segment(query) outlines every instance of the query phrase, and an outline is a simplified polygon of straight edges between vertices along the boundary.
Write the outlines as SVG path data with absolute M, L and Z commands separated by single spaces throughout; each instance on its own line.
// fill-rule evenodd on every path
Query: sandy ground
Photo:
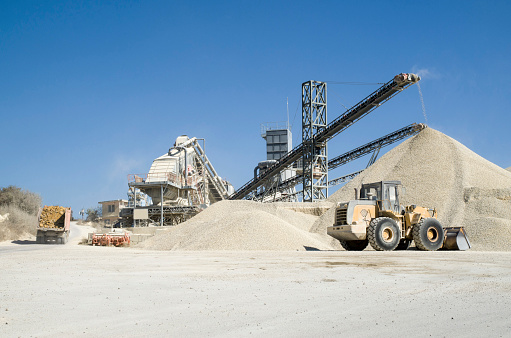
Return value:
M 423 252 L 412 250 L 404 252 L 289 251 L 285 252 L 223 251 L 191 252 L 161 252 L 123 248 L 90 247 L 76 244 L 89 230 L 73 225 L 70 244 L 64 245 L 38 245 L 31 241 L 0 242 L 0 337 L 55 336 L 185 336 L 192 337 L 215 336 L 229 337 L 250 336 L 294 337 L 342 335 L 348 337 L 432 336 L 503 337 L 511 335 L 511 252 Z

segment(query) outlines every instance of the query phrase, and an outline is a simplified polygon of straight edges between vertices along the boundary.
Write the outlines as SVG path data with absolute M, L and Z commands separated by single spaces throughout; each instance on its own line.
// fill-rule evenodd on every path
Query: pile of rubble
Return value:
M 39 223 L 39 227 L 46 228 L 60 228 L 64 227 L 65 220 L 64 215 L 65 217 L 66 208 L 59 206 L 45 206 L 41 212 Z

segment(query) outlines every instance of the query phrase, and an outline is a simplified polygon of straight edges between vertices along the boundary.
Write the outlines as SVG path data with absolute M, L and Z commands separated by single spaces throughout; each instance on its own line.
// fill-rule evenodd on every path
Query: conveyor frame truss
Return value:
M 197 156 L 196 158 L 198 161 L 197 166 L 201 172 L 201 174 L 206 176 L 205 183 L 206 181 L 208 186 L 204 187 L 204 191 L 209 191 L 217 201 L 212 201 L 214 202 L 226 199 L 228 197 L 228 193 L 220 177 L 207 157 L 203 149 L 196 138 L 192 138 L 189 142 L 191 143 L 195 152 Z
M 378 152 L 382 148 L 405 138 L 414 135 L 418 133 L 426 127 L 423 123 L 418 124 L 414 123 L 382 137 L 345 153 L 330 160 L 328 164 L 330 171 L 340 166 L 373 152 Z M 368 166 L 372 164 L 377 159 L 374 156 L 370 161 Z

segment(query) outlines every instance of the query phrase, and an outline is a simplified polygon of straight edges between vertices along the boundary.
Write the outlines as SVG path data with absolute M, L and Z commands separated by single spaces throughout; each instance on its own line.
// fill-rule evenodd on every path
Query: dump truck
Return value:
M 362 184 L 360 191 L 355 190 L 355 200 L 339 203 L 335 209 L 334 225 L 327 227 L 327 234 L 337 239 L 344 249 L 351 251 L 362 251 L 370 244 L 376 251 L 407 250 L 413 240 L 418 250 L 433 251 L 443 248 L 454 250 L 468 250 L 471 246 L 464 227 L 450 227 L 444 228 L 437 219 L 438 213 L 436 209 L 413 205 L 403 206 L 399 204 L 399 197 L 405 192 L 400 181 L 381 181 L 376 183 Z
M 42 244 L 52 243 L 57 244 L 66 244 L 69 238 L 71 215 L 71 209 L 59 206 L 45 206 L 39 211 L 36 242 Z

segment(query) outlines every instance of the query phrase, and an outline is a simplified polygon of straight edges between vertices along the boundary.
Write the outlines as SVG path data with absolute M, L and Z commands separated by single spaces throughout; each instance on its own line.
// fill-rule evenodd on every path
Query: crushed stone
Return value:
M 400 180 L 406 189 L 406 194 L 399 199 L 402 205 L 414 204 L 437 208 L 440 222 L 445 226 L 465 226 L 474 250 L 501 251 L 511 251 L 511 173 L 476 154 L 457 141 L 434 129 L 428 128 L 417 135 L 405 141 L 384 155 L 371 166 L 328 198 L 326 202 L 318 203 L 311 206 L 300 203 L 272 203 L 265 204 L 249 201 L 223 201 L 214 204 L 193 218 L 149 239 L 140 246 L 146 249 L 159 250 L 341 250 L 339 242 L 326 234 L 326 227 L 332 224 L 336 204 L 354 199 L 356 190 L 361 184 L 387 180 Z
M 417 135 L 407 140 L 384 155 L 370 167 L 329 197 L 328 201 L 335 203 L 348 201 L 354 199 L 354 189 L 359 188 L 361 184 L 387 180 L 400 180 L 406 189 L 405 195 L 401 197 L 400 203 L 404 205 L 414 204 L 426 207 L 435 207 L 438 211 L 438 218 L 443 226 L 465 226 L 474 250 L 488 250 L 511 251 L 511 173 L 478 155 L 459 142 L 432 128 L 427 128 Z M 318 219 L 312 227 L 311 232 L 323 233 L 332 222 L 335 208 L 332 208 Z
M 280 250 L 284 251 L 295 250 L 331 250 L 330 237 L 326 234 L 317 234 L 309 232 L 312 225 L 318 217 L 317 213 L 332 206 L 332 203 L 323 203 L 312 208 L 308 206 L 301 212 L 295 211 L 300 209 L 301 203 L 262 203 L 240 200 L 242 201 L 222 201 L 214 204 L 191 219 L 179 224 L 166 232 L 155 236 L 141 243 L 141 247 L 154 250 Z

